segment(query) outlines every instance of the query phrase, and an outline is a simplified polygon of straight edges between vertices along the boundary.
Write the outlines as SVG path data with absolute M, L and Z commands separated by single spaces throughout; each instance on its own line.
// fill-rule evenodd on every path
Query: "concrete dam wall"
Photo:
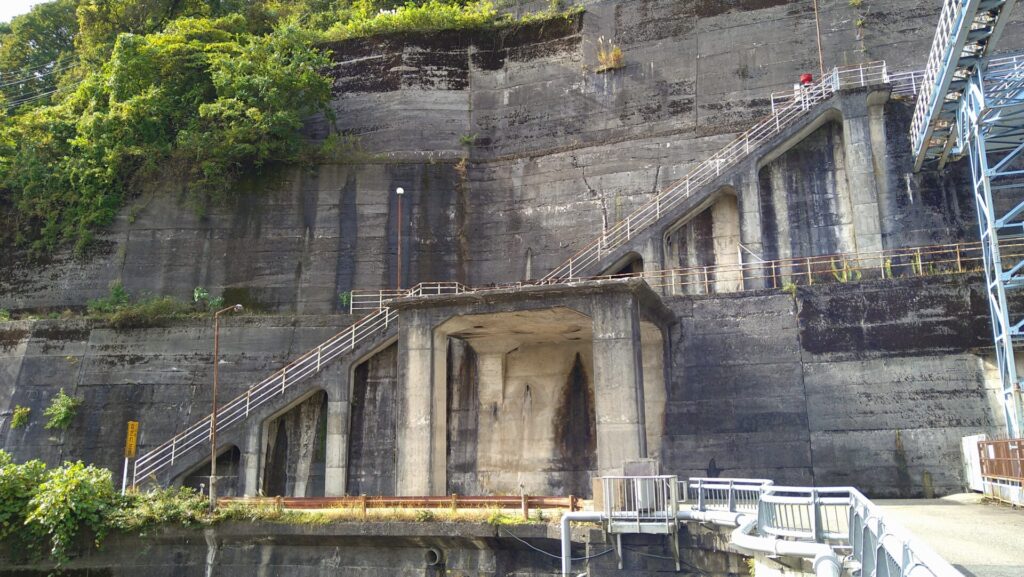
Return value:
M 85 260 L 62 253 L 43 263 L 16 258 L 0 263 L 0 306 L 16 312 L 80 310 L 118 279 L 132 292 L 188 296 L 197 285 L 265 315 L 226 320 L 221 336 L 223 397 L 230 398 L 351 323 L 338 296 L 353 289 L 389 288 L 424 281 L 456 281 L 477 285 L 539 278 L 771 110 L 771 92 L 790 91 L 796 78 L 819 67 L 813 15 L 805 1 L 589 1 L 582 17 L 495 34 L 401 35 L 332 45 L 335 123 L 311 118 L 305 134 L 315 143 L 340 134 L 337 159 L 253 176 L 236 205 L 214 207 L 201 218 L 181 203 L 183 187 L 165 183 L 140 192 Z M 776 289 L 734 294 L 743 277 L 722 274 L 699 289 L 657 297 L 667 316 L 656 324 L 638 314 L 628 336 L 598 334 L 586 320 L 608 311 L 583 300 L 535 317 L 498 317 L 448 330 L 439 342 L 410 342 L 401 328 L 330 367 L 223 439 L 228 492 L 304 495 L 362 493 L 528 492 L 589 494 L 589 478 L 624 456 L 658 456 L 665 470 L 682 475 L 770 477 L 784 483 L 855 485 L 873 496 L 910 496 L 959 490 L 959 436 L 996 431 L 986 306 L 973 278 L 929 276 L 801 287 L 793 296 Z M 837 95 L 798 134 L 728 172 L 708 198 L 664 221 L 633 247 L 647 269 L 735 264 L 741 245 L 769 259 L 953 242 L 973 238 L 973 209 L 963 167 L 913 174 L 907 139 L 911 103 L 874 88 Z M 16 459 L 86 459 L 119 471 L 123 422 L 141 420 L 143 454 L 208 413 L 212 329 L 200 320 L 158 329 L 115 330 L 90 320 L 0 322 L 0 435 Z M 939 7 L 935 1 L 873 2 L 863 27 L 847 1 L 822 2 L 823 59 L 829 66 L 884 59 L 893 70 L 918 69 L 926 54 Z M 47 432 L 38 416 L 60 387 L 84 400 L 79 416 L 64 434 Z M 625 68 L 597 74 L 596 41 L 603 36 L 623 47 Z M 629 415 L 614 423 L 608 404 L 619 376 L 634 387 Z M 210 464 L 195 460 L 172 481 L 198 486 Z M 23 430 L 8 427 L 14 406 L 30 406 L 36 418 Z M 609 442 L 612 424 L 628 432 L 629 447 Z M 410 387 L 409 366 L 424 368 L 422 386 Z M 630 369 L 614 373 L 605 364 L 614 354 Z M 1024 41 L 1024 35 L 1006 34 L 1006 49 Z M 413 464 L 428 482 L 411 485 Z

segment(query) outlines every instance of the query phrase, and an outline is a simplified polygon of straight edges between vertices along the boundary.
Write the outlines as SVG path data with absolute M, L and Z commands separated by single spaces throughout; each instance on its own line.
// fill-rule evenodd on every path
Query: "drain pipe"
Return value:
M 793 556 L 813 559 L 812 566 L 817 577 L 840 577 L 842 569 L 841 562 L 831 547 L 825 544 L 780 540 L 782 539 L 758 537 L 750 534 L 752 530 L 756 527 L 757 521 L 748 517 L 733 532 L 731 538 L 731 544 L 740 549 L 780 556 Z
M 602 512 L 596 512 L 578 511 L 565 513 L 561 519 L 561 569 L 563 577 L 568 577 L 571 570 L 571 538 L 570 523 L 575 522 L 600 522 L 604 519 Z

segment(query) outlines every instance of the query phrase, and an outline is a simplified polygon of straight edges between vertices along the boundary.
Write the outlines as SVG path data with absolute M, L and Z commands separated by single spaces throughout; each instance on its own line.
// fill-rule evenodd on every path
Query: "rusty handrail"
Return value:
M 363 496 L 315 497 L 218 497 L 218 506 L 233 503 L 239 503 L 288 509 L 312 510 L 325 509 L 359 509 L 364 512 L 369 509 L 519 509 L 527 518 L 531 509 L 565 509 L 571 511 L 577 511 L 581 509 L 580 497 L 572 495 L 566 497 L 525 495 L 491 496 L 465 496 L 459 495 L 437 496 Z

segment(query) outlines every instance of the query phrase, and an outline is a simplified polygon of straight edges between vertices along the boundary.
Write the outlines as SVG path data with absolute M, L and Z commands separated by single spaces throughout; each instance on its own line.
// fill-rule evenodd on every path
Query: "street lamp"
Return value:
M 402 270 L 402 199 L 405 190 L 401 187 L 397 187 L 396 190 L 398 208 L 397 225 L 397 287 L 395 288 L 402 289 L 402 280 L 401 276 Z
M 216 506 L 216 474 L 217 442 L 216 438 L 217 416 L 218 371 L 219 359 L 219 315 L 228 312 L 243 312 L 243 307 L 240 303 L 214 312 L 214 356 L 211 423 L 210 427 L 211 449 L 210 480 L 209 486 L 210 508 L 212 512 Z

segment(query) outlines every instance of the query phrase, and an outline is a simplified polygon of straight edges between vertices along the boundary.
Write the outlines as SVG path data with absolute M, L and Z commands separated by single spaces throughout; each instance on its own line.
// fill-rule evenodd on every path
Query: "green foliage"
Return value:
M 46 537 L 45 532 L 37 525 L 25 523 L 31 513 L 30 501 L 40 484 L 44 481 L 46 474 L 45 464 L 37 460 L 32 460 L 20 465 L 14 463 L 8 453 L 0 450 L 0 540 L 11 544 L 10 551 L 22 553 L 26 558 L 35 556 L 41 553 L 40 545 Z
M 155 296 L 145 298 L 133 304 L 124 307 L 108 316 L 108 322 L 113 328 L 120 329 L 144 328 L 166 326 L 171 320 L 185 316 L 192 312 L 192 308 L 187 304 L 173 297 L 167 296 Z
M 67 429 L 77 413 L 78 407 L 83 403 L 81 399 L 67 395 L 62 387 L 58 394 L 54 396 L 49 406 L 45 409 L 43 414 L 49 419 L 45 425 L 45 429 L 58 429 L 62 430 Z
M 214 311 L 222 307 L 224 303 L 224 297 L 211 297 L 208 290 L 202 287 L 195 287 L 193 294 L 193 304 L 196 309 L 200 311 Z
M 201 195 L 200 199 L 221 200 L 244 169 L 258 168 L 269 162 L 295 162 L 301 150 L 300 130 L 303 118 L 317 110 L 323 110 L 330 96 L 330 82 L 317 71 L 329 62 L 324 54 L 310 48 L 310 36 L 298 28 L 286 26 L 265 37 L 253 37 L 235 52 L 221 51 L 210 55 L 209 71 L 216 98 L 198 106 L 198 121 L 178 134 L 177 145 L 182 154 L 193 163 L 193 191 Z
M 68 560 L 68 552 L 80 530 L 86 528 L 92 531 L 98 545 L 107 531 L 106 516 L 116 505 L 117 498 L 112 484 L 111 471 L 77 462 L 65 463 L 63 467 L 51 470 L 43 483 L 39 485 L 28 504 L 29 510 L 25 523 L 29 525 L 38 525 L 50 537 L 51 555 L 59 564 Z
M 790 281 L 786 281 L 783 285 L 781 290 L 785 293 L 790 295 L 795 300 L 797 293 L 798 288 L 795 282 Z
M 460 136 L 459 140 L 461 145 L 465 147 L 472 147 L 475 143 L 478 136 L 475 132 L 471 134 L 465 134 Z
M 429 522 L 435 520 L 435 515 L 433 511 L 425 509 L 415 511 L 415 520 L 419 522 Z
M 863 0 L 849 0 L 849 6 L 854 8 L 858 8 L 862 6 L 863 2 Z
M 518 525 L 526 522 L 522 515 L 510 513 L 505 511 L 496 509 L 490 512 L 487 517 L 486 522 L 491 525 L 495 526 L 510 525 Z
M 423 2 L 410 2 L 401 4 L 366 0 L 354 0 L 349 19 L 339 22 L 326 31 L 326 37 L 332 40 L 400 32 L 426 32 L 447 29 L 483 29 L 492 27 L 509 21 L 500 17 L 492 2 L 485 0 L 462 2 L 431 0 Z
M 352 291 L 345 291 L 338 294 L 339 308 L 347 311 L 351 305 L 352 299 Z
M 87 309 L 90 314 L 99 315 L 113 313 L 123 308 L 129 304 L 130 300 L 130 296 L 120 281 L 117 281 L 110 285 L 108 296 L 101 298 L 88 301 Z
M 89 58 L 105 58 L 105 63 L 84 71 L 82 81 L 56 104 L 28 110 L 0 121 L 0 192 L 11 196 L 17 242 L 28 246 L 38 255 L 70 241 L 81 254 L 88 246 L 96 229 L 111 223 L 133 183 L 152 179 L 169 160 L 183 163 L 191 172 L 192 201 L 201 210 L 209 200 L 223 200 L 242 170 L 256 169 L 271 161 L 290 162 L 298 157 L 301 119 L 324 106 L 329 96 L 329 82 L 316 71 L 326 63 L 326 57 L 312 46 L 307 35 L 294 28 L 284 28 L 260 37 L 247 32 L 247 20 L 238 13 L 218 18 L 179 18 L 158 26 L 148 17 L 123 14 L 129 33 L 108 40 L 106 31 L 79 35 L 79 44 L 92 46 Z M 96 15 L 100 2 L 92 2 L 79 13 Z M 103 5 L 132 4 L 126 0 Z
M 0 322 L 4 322 L 12 320 L 11 319 L 11 315 L 10 311 L 6 309 L 0 308 Z
M 883 278 L 890 279 L 894 278 L 892 267 L 892 259 L 887 257 L 883 262 Z
M 193 489 L 186 487 L 160 489 L 146 493 L 130 493 L 125 496 L 117 508 L 110 511 L 107 523 L 111 529 L 140 532 L 162 524 L 170 524 L 190 526 L 203 522 L 209 503 L 208 499 Z
M 165 326 L 171 320 L 185 316 L 193 312 L 193 307 L 171 296 L 149 296 L 133 302 L 130 295 L 120 282 L 112 284 L 108 297 L 89 301 L 87 311 L 92 316 L 104 319 L 114 328 L 123 329 Z M 218 299 L 210 299 L 205 289 L 197 287 L 197 291 L 204 293 L 201 310 L 204 310 Z M 195 304 L 199 307 L 199 300 Z
M 30 416 L 31 408 L 18 405 L 16 405 L 13 411 L 10 423 L 10 427 L 13 429 L 18 429 L 27 426 Z
M 39 257 L 69 243 L 79 255 L 87 251 L 97 230 L 110 224 L 129 197 L 174 170 L 187 174 L 188 200 L 201 215 L 211 204 L 231 200 L 240 176 L 277 163 L 295 163 L 311 156 L 299 133 L 304 118 L 319 111 L 329 116 L 330 81 L 319 73 L 329 61 L 317 42 L 373 34 L 454 28 L 486 29 L 515 24 L 511 17 L 499 15 L 492 2 L 481 0 L 59 0 L 38 6 L 0 30 L 0 79 L 27 78 L 10 85 L 7 99 L 40 96 L 0 118 L 0 215 L 0 245 L 20 244 Z M 523 21 L 555 17 L 559 3 L 552 2 L 550 11 L 525 17 Z M 329 144 L 323 153 L 337 154 L 337 143 Z
M 862 273 L 859 269 L 854 271 L 847 260 L 842 259 L 841 266 L 837 266 L 837 261 L 833 258 L 830 262 L 833 276 L 836 280 L 842 283 L 846 283 L 851 281 L 860 281 L 862 278 Z
M 77 30 L 76 8 L 79 0 L 56 0 L 34 5 L 28 13 L 13 18 L 5 31 L 0 32 L 0 85 L 0 95 L 8 106 L 35 95 L 55 90 L 63 77 L 73 75 L 74 55 L 74 40 Z

